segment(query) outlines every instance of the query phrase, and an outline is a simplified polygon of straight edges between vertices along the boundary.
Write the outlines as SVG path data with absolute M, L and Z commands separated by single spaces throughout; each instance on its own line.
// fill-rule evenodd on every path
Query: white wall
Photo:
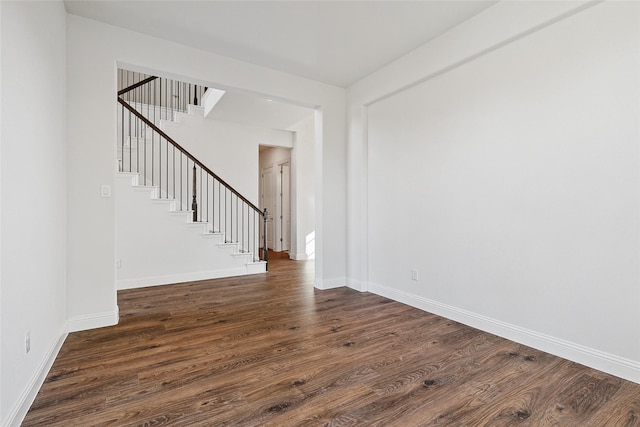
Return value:
M 164 131 L 229 184 L 250 200 L 254 205 L 258 206 L 258 169 L 259 145 L 267 145 L 289 147 L 293 147 L 293 136 L 292 132 L 245 125 L 200 117 L 196 115 L 188 115 L 179 113 L 176 122 L 163 122 L 162 127 Z
M 2 306 L 2 284 L 1 275 L 3 258 L 2 257 L 2 226 L 1 228 L 2 220 L 2 200 L 1 196 L 2 182 L 2 124 L 2 113 L 1 102 L 0 104 L 0 309 Z M 0 5 L 0 101 L 2 98 L 2 72 L 3 68 L 2 53 L 3 48 L 2 41 L 2 32 L 1 28 L 2 18 L 2 5 Z M 3 369 L 2 360 L 3 360 L 2 353 L 2 339 L 3 335 L 2 330 L 2 317 L 0 314 L 0 384 L 2 384 L 2 373 Z M 0 425 L 3 424 L 4 416 L 2 391 L 2 387 L 0 385 Z
M 298 260 L 311 259 L 315 257 L 315 217 L 314 213 L 315 205 L 315 190 L 313 170 L 314 162 L 315 141 L 314 137 L 315 119 L 313 114 L 288 128 L 295 132 L 294 150 L 292 150 L 291 179 L 292 185 L 295 185 L 295 191 L 292 191 L 291 203 L 292 225 L 293 232 L 291 244 L 290 258 Z
M 100 23 L 75 16 L 67 16 L 69 151 L 69 239 L 68 302 L 71 327 L 80 328 L 110 324 L 117 320 L 115 273 L 115 206 L 112 198 L 100 198 L 100 184 L 113 185 L 115 172 L 116 108 L 115 97 L 117 66 L 144 72 L 162 71 L 164 76 L 182 79 L 213 87 L 234 88 L 312 107 L 320 106 L 324 112 L 322 151 L 316 170 L 317 180 L 329 175 L 320 191 L 317 221 L 326 224 L 326 231 L 317 237 L 316 248 L 326 262 L 316 270 L 316 284 L 322 287 L 344 284 L 345 268 L 344 212 L 345 208 L 345 121 L 344 112 L 345 90 L 289 75 Z
M 1 317 L 0 425 L 18 425 L 32 402 L 66 334 L 66 235 L 67 231 L 65 65 L 65 11 L 62 2 L 0 2 L 1 20 L 1 139 L 1 232 L 2 237 L 0 289 Z M 31 335 L 31 352 L 25 354 L 25 334 L 29 330 Z
M 2 121 L 2 107 L 0 102 L 0 308 L 2 308 L 2 281 L 1 276 L 3 259 L 2 254 L 2 226 L 1 228 L 2 220 L 2 199 L 1 195 L 2 183 L 2 136 L 3 132 Z M 2 32 L 2 6 L 0 3 L 0 100 L 3 99 L 2 94 L 2 75 L 3 65 L 2 54 L 3 48 L 2 39 L 3 41 Z M 1 314 L 0 317 L 0 384 L 2 384 L 3 372 L 4 368 L 2 364 L 3 357 L 2 354 L 2 349 L 3 347 L 2 340 L 3 335 L 2 330 L 3 323 Z M 2 388 L 0 385 L 0 425 L 4 424 L 4 412 L 5 414 Z
M 394 298 L 640 383 L 639 202 L 638 198 L 639 168 L 639 4 L 627 2 L 592 5 L 514 2 L 500 3 L 446 35 L 355 85 L 349 90 L 350 122 L 350 195 L 367 194 L 350 203 L 350 225 L 363 213 L 366 227 L 350 229 L 349 254 L 364 247 L 364 256 L 350 258 L 350 284 Z M 419 281 L 411 281 L 412 268 L 419 269 Z M 395 67 L 414 65 L 394 74 Z

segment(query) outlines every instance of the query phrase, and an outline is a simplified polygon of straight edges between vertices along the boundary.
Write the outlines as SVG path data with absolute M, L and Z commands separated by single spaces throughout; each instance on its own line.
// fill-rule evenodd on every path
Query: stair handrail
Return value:
M 194 163 L 194 204 L 195 202 L 195 171 L 196 165 L 218 182 L 255 212 L 263 221 L 263 246 L 260 248 L 263 253 L 263 260 L 268 264 L 267 233 L 267 227 L 268 213 L 266 207 L 263 212 L 255 205 L 198 159 L 171 137 L 163 131 L 154 123 L 123 99 L 122 95 L 160 78 L 157 76 L 150 76 L 117 92 L 117 100 L 123 107 L 140 120 L 169 143 L 176 149 Z M 196 213 L 194 210 L 194 222 L 196 219 Z
M 247 199 L 229 184 L 212 171 L 199 160 L 163 131 L 134 108 L 129 105 L 126 101 L 119 97 L 117 98 L 118 102 L 152 129 L 169 142 L 201 168 L 208 173 L 239 198 L 259 214 L 262 216 L 263 212 L 251 202 Z
M 122 89 L 117 92 L 117 95 L 120 96 L 129 92 L 135 89 L 159 78 L 159 77 L 155 76 L 151 76 L 147 78 L 127 87 Z

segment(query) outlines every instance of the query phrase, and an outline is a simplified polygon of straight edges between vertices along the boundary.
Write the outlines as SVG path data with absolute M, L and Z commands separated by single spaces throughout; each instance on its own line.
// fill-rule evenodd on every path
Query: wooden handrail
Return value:
M 136 88 L 146 84 L 158 78 L 157 76 L 151 76 L 141 81 L 121 90 L 117 92 L 117 95 L 120 96 Z
M 150 128 L 156 132 L 170 143 L 187 157 L 224 186 L 260 215 L 264 214 L 261 210 L 243 196 L 236 190 L 206 166 L 174 140 L 143 115 L 121 98 L 118 96 L 117 100 L 122 106 L 128 110 L 143 122 Z M 125 89 L 131 90 L 135 86 L 137 87 L 141 85 L 137 84 Z M 152 78 L 146 80 L 151 81 L 157 77 Z

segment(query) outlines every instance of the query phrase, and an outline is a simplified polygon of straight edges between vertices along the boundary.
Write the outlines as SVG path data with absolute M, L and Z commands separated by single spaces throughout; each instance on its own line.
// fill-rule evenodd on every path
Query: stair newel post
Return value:
M 191 206 L 193 213 L 193 222 L 197 222 L 197 209 L 198 211 L 197 202 L 197 197 L 196 184 L 197 186 L 196 177 L 196 166 L 194 162 L 193 171 L 193 180 L 192 201 L 192 206 Z
M 268 257 L 267 236 L 267 225 L 268 213 L 266 208 L 264 208 L 263 215 L 263 244 L 264 242 L 263 251 L 263 256 L 264 260 L 267 264 L 266 266 L 266 270 L 268 270 Z

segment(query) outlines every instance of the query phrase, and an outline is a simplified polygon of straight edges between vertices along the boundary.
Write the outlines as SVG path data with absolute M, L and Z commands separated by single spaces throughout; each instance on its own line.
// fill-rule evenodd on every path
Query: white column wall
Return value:
M 316 270 L 316 286 L 344 284 L 345 270 L 345 90 L 338 88 L 125 30 L 75 16 L 67 16 L 68 68 L 69 175 L 68 304 L 71 330 L 116 323 L 117 317 L 115 271 L 115 207 L 113 198 L 100 198 L 100 184 L 113 185 L 115 173 L 116 108 L 115 97 L 117 66 L 150 73 L 162 70 L 166 77 L 179 78 L 214 87 L 235 88 L 323 110 L 325 119 L 322 123 L 322 155 L 316 159 L 316 180 L 325 182 L 319 190 L 316 223 L 325 225 L 316 242 L 317 254 L 325 261 Z
M 66 335 L 66 236 L 67 230 L 65 66 L 65 10 L 62 2 L 0 2 L 1 19 L 0 114 L 2 118 L 0 129 L 1 150 L 0 231 L 1 236 L 0 311 L 1 339 L 0 364 L 0 425 L 19 425 L 36 395 Z M 25 336 L 30 331 L 31 349 L 26 353 Z
M 314 153 L 315 149 L 314 132 L 315 121 L 313 113 L 309 116 L 289 128 L 295 132 L 295 140 L 292 152 L 291 183 L 297 187 L 292 193 L 291 203 L 292 215 L 292 228 L 296 231 L 292 237 L 290 257 L 297 260 L 311 259 L 315 258 L 315 222 L 314 218 L 315 192 L 314 176 L 311 172 L 314 167 Z
M 2 226 L 1 228 L 2 220 L 2 199 L 0 194 L 0 309 L 2 306 L 2 284 L 1 275 L 3 259 L 2 256 Z M 0 5 L 0 101 L 2 98 L 2 76 L 3 72 L 2 47 L 2 41 L 3 39 L 1 27 L 2 17 L 2 5 Z M 2 188 L 2 119 L 2 108 L 0 102 L 0 192 Z M 2 327 L 3 323 L 1 314 L 0 316 L 0 383 L 1 385 L 3 376 L 2 373 L 3 369 L 2 362 L 3 358 L 2 353 Z M 3 397 L 2 387 L 0 386 L 0 423 L 4 423 L 4 412 L 2 395 Z
M 640 216 L 639 183 L 640 51 L 639 4 L 628 2 L 593 4 L 542 2 L 501 2 L 446 34 L 352 86 L 348 91 L 349 125 L 349 151 L 348 282 L 353 288 L 372 291 L 640 383 Z M 410 280 L 413 267 L 419 270 L 419 281 Z
M 342 125 L 340 131 L 347 132 L 344 123 L 346 111 L 343 105 L 337 108 L 324 108 L 316 110 L 314 119 L 316 139 L 314 159 L 316 172 L 315 179 L 315 286 L 321 289 L 335 288 L 346 285 L 346 192 L 346 150 L 343 145 L 335 143 L 333 134 L 338 130 L 326 127 L 328 123 Z M 342 275 L 334 274 L 342 271 Z M 331 144 L 326 143 L 333 140 Z

